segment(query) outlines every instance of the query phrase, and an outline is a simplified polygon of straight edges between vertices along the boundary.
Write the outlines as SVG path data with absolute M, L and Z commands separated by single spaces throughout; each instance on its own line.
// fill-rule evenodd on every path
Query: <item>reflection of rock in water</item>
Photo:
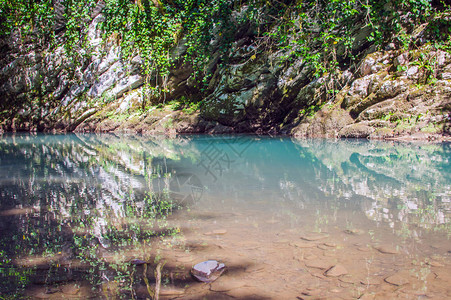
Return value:
M 448 200 L 451 196 L 450 182 L 451 178 L 450 157 L 450 147 L 446 144 L 410 143 L 397 143 L 353 140 L 336 142 L 312 141 L 307 142 L 295 141 L 300 146 L 300 151 L 304 156 L 310 155 L 322 163 L 315 165 L 319 176 L 318 184 L 320 190 L 336 195 L 341 195 L 350 202 L 360 202 L 361 208 L 370 220 L 387 222 L 392 228 L 397 223 L 414 224 L 424 228 L 431 228 L 440 224 L 448 224 L 451 220 L 451 204 Z M 331 171 L 328 175 L 319 169 L 320 165 L 326 166 Z
M 178 151 L 182 147 L 177 141 L 145 139 L 109 136 L 80 136 L 80 141 L 65 137 L 56 142 L 50 138 L 19 146 L 10 144 L 1 146 L 9 152 L 1 158 L 17 163 L 0 170 L 0 174 L 9 180 L 0 180 L 2 217 L 2 241 L 11 241 L 13 230 L 16 240 L 31 248 L 34 237 L 21 234 L 25 227 L 29 233 L 43 226 L 51 227 L 49 231 L 40 231 L 37 235 L 57 252 L 61 251 L 61 263 L 68 262 L 75 256 L 95 265 L 105 266 L 116 259 L 117 250 L 161 235 L 170 237 L 178 231 L 163 230 L 164 224 L 151 223 L 174 203 L 189 206 L 203 197 L 202 202 L 218 208 L 218 203 L 234 202 L 233 220 L 248 207 L 250 215 L 265 207 L 276 216 L 290 216 L 293 224 L 297 224 L 304 212 L 313 207 L 318 213 L 315 226 L 331 222 L 334 217 L 324 218 L 322 208 L 347 209 L 353 212 L 364 211 L 369 219 L 397 225 L 406 224 L 406 234 L 413 236 L 412 224 L 432 228 L 438 224 L 449 224 L 451 210 L 450 170 L 446 169 L 450 151 L 436 146 L 430 152 L 427 147 L 414 147 L 381 143 L 329 143 L 314 141 L 301 148 L 292 143 L 280 143 L 274 140 L 255 143 L 239 158 L 243 161 L 223 174 L 221 180 L 211 183 L 202 170 L 196 169 L 203 144 L 188 143 L 189 150 Z M 234 236 L 234 231 L 221 224 L 221 229 L 210 229 L 195 246 L 185 245 L 187 249 L 204 251 L 209 245 L 202 243 L 206 239 L 216 241 Z M 79 241 L 72 251 L 66 246 L 60 247 L 64 241 L 72 241 L 72 236 L 56 239 L 60 232 L 52 233 L 60 223 Z M 226 217 L 224 211 L 214 215 L 210 211 L 197 212 L 194 216 L 196 222 L 216 221 Z M 313 242 L 299 241 L 291 244 L 306 251 L 327 251 L 327 245 L 312 246 Z M 346 240 L 365 240 L 366 235 L 351 227 L 344 232 Z M 248 221 L 249 228 L 262 228 L 266 225 L 279 226 L 274 220 L 264 219 L 257 223 L 252 216 Z M 96 276 L 106 282 L 113 282 L 115 273 L 110 270 L 96 271 Z M 242 250 L 243 234 L 248 228 L 239 227 L 238 234 L 240 241 L 235 248 Z M 178 261 L 190 265 L 194 258 L 178 257 Z M 16 214 L 22 222 L 8 223 Z M 30 205 L 34 208 L 19 209 L 18 205 Z M 30 222 L 36 216 L 45 223 Z M 215 252 L 228 245 L 224 243 L 215 248 Z M 272 250 L 271 255 L 277 255 L 280 249 Z M 183 156 L 190 150 L 189 158 Z M 263 236 L 253 236 L 260 241 Z M 227 261 L 228 268 L 233 266 Z

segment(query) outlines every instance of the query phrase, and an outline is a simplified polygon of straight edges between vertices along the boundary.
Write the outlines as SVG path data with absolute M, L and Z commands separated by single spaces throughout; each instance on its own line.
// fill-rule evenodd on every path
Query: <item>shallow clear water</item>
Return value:
M 177 138 L 79 134 L 73 135 L 3 135 L 0 139 L 0 270 L 0 294 L 44 298 L 149 298 L 160 278 L 161 298 L 206 299 L 316 299 L 320 298 L 349 299 L 363 297 L 415 299 L 425 297 L 443 299 L 451 296 L 451 145 L 443 144 L 354 141 L 299 140 L 251 136 L 186 136 Z M 212 284 L 197 283 L 188 273 L 193 265 L 206 259 L 215 259 L 226 264 L 228 271 Z M 133 258 L 147 261 L 145 265 L 134 265 Z

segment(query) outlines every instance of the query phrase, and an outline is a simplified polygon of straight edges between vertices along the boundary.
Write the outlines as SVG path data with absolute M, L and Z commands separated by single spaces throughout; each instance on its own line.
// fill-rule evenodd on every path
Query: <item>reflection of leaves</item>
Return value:
M 349 156 L 349 161 L 355 165 L 362 173 L 366 173 L 367 175 L 373 177 L 371 178 L 379 183 L 377 184 L 386 183 L 390 183 L 394 185 L 398 185 L 400 183 L 398 180 L 372 170 L 366 167 L 360 160 L 363 157 L 357 153 L 352 153 L 350 157 Z
M 117 281 L 123 289 L 129 289 L 130 281 L 135 280 L 132 268 L 126 262 L 122 253 L 125 249 L 144 243 L 152 244 L 163 236 L 172 236 L 180 233 L 179 229 L 168 226 L 166 218 L 175 208 L 167 193 L 153 193 L 151 181 L 152 177 L 145 176 L 148 171 L 155 173 L 155 156 L 149 155 L 154 148 L 161 152 L 158 143 L 154 143 L 149 139 L 129 139 L 106 135 L 103 140 L 88 136 L 78 138 L 74 136 L 17 136 L 14 144 L 5 139 L 0 140 L 2 147 L 1 160 L 11 161 L 11 167 L 0 169 L 0 176 L 8 172 L 10 180 L 0 182 L 2 193 L 0 205 L 2 210 L 19 205 L 23 205 L 42 208 L 22 215 L 12 217 L 8 234 L 1 234 L 0 243 L 10 271 L 15 266 L 12 257 L 21 256 L 33 266 L 32 260 L 27 260 L 28 255 L 51 257 L 52 267 L 58 269 L 77 258 L 82 262 L 84 267 L 76 272 L 83 274 L 94 286 L 102 283 L 106 278 Z M 19 293 L 19 287 L 27 284 L 34 268 L 26 268 L 15 276 L 7 276 L 9 282 L 6 293 Z M 168 170 L 157 166 L 159 176 L 166 176 Z M 82 279 L 77 276 L 74 280 Z
M 300 150 L 302 156 L 307 157 L 306 151 L 319 160 L 321 166 L 326 166 L 333 171 L 331 176 L 337 180 L 319 180 L 318 185 L 324 190 L 342 191 L 343 194 L 364 196 L 373 203 L 365 206 L 368 211 L 367 215 L 376 220 L 390 218 L 385 221 L 407 223 L 407 226 L 418 225 L 423 228 L 438 229 L 451 232 L 449 227 L 451 220 L 449 203 L 445 200 L 451 197 L 449 187 L 451 176 L 450 160 L 451 152 L 450 144 L 414 144 L 360 141 L 356 141 L 342 141 L 335 143 L 316 141 L 310 142 Z M 403 230 L 403 234 L 411 231 Z M 302 141 L 295 142 L 303 145 Z

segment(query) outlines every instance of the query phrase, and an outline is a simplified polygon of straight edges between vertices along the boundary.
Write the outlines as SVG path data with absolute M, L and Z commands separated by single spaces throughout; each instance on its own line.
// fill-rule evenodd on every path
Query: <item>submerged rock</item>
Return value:
M 130 261 L 131 264 L 138 265 L 142 265 L 147 263 L 146 261 L 138 259 L 134 259 Z
M 329 277 L 337 277 L 348 274 L 348 272 L 346 268 L 342 265 L 340 264 L 338 264 L 332 267 L 323 274 Z
M 387 254 L 398 254 L 399 252 L 395 247 L 388 245 L 383 245 L 375 247 L 375 249 L 382 253 Z
M 159 295 L 162 296 L 180 296 L 184 294 L 186 289 L 174 286 L 162 286 Z
M 219 230 L 215 230 L 204 233 L 204 235 L 210 236 L 211 235 L 223 235 L 227 233 L 227 230 L 223 229 L 217 229 Z
M 362 235 L 366 232 L 364 230 L 358 229 L 348 229 L 344 230 L 345 233 L 351 235 Z
M 323 270 L 327 269 L 331 267 L 331 263 L 328 262 L 321 259 L 312 259 L 314 260 L 309 260 L 305 262 L 305 264 L 307 267 L 319 269 L 323 269 Z
M 298 248 L 312 248 L 316 246 L 316 244 L 315 243 L 303 242 L 301 241 L 298 241 L 290 243 L 290 245 L 295 247 Z
M 224 263 L 220 263 L 215 260 L 209 260 L 196 264 L 191 270 L 191 274 L 197 279 L 202 282 L 209 283 L 215 281 L 226 269 L 226 267 Z
M 427 264 L 433 267 L 444 267 L 445 265 L 437 261 L 428 261 Z
M 389 283 L 396 286 L 401 286 L 406 284 L 409 283 L 409 280 L 406 274 L 399 272 L 401 273 L 397 273 L 386 278 L 385 277 L 385 282 Z
M 302 240 L 311 241 L 316 241 L 330 237 L 328 236 L 330 235 L 323 233 L 309 233 L 305 234 L 300 237 Z

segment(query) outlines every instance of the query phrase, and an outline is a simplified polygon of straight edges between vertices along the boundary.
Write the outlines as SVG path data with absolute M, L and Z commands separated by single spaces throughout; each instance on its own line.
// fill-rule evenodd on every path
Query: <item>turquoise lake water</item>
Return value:
M 0 136 L 0 266 L 1 294 L 58 299 L 62 297 L 101 297 L 146 298 L 152 286 L 146 280 L 155 283 L 154 268 L 162 261 L 163 298 L 260 299 L 295 299 L 299 296 L 356 298 L 365 294 L 414 297 L 424 296 L 451 297 L 451 288 L 439 288 L 451 279 L 451 144 L 385 142 L 360 140 L 298 140 L 287 137 L 241 136 L 183 136 L 175 138 L 99 134 L 37 135 L 18 134 Z M 204 259 L 219 259 L 229 266 L 229 272 L 217 281 L 233 287 L 224 288 L 198 283 L 189 275 L 189 267 Z M 346 272 L 336 278 L 326 272 L 337 263 L 346 266 Z M 131 263 L 134 258 L 148 261 L 149 270 Z M 311 266 L 324 256 L 331 266 Z M 395 274 L 408 282 L 397 285 L 392 278 Z M 309 239 L 304 235 L 323 234 L 321 238 Z M 367 266 L 372 262 L 374 270 Z

